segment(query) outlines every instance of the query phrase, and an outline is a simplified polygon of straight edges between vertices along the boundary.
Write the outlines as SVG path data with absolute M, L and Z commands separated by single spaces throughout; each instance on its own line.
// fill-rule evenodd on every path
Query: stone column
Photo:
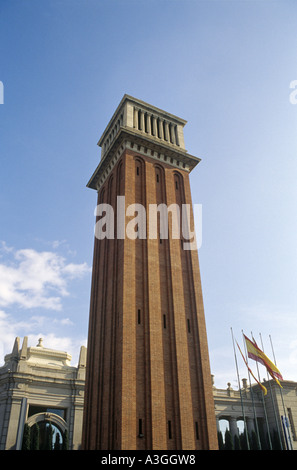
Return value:
M 139 129 L 143 132 L 145 132 L 144 116 L 144 113 L 141 109 L 140 114 L 141 112 L 140 117 L 140 128 L 142 129 Z
M 156 118 L 157 117 L 153 116 L 153 122 L 152 131 L 152 135 L 157 136 L 157 123 Z
M 219 421 L 219 417 L 220 416 L 216 415 L 216 424 L 217 432 L 220 432 L 220 421 L 219 423 L 220 419 Z
M 159 120 L 159 131 L 160 139 L 164 140 L 162 139 L 164 139 L 163 130 L 163 121 L 160 117 Z
M 138 110 L 135 106 L 134 108 L 134 112 L 133 127 L 137 129 L 138 129 Z
M 247 430 L 249 434 L 250 436 L 254 430 L 255 431 L 254 419 L 250 417 L 246 417 L 246 420 Z
M 230 432 L 233 438 L 236 434 L 238 437 L 238 432 L 237 421 L 235 417 L 230 417 L 229 420 Z
M 165 122 L 165 133 L 164 137 L 166 141 L 170 141 L 169 132 L 168 122 L 166 120 Z
M 175 139 L 175 135 L 174 126 L 175 125 L 171 124 L 170 132 L 171 136 L 171 140 L 172 144 L 175 144 L 176 143 Z
M 179 139 L 177 130 L 177 126 L 175 124 L 174 128 L 175 140 L 176 145 L 180 146 L 178 145 L 180 145 L 179 143 Z
M 150 136 L 151 134 L 151 116 L 148 112 L 146 115 L 147 132 Z

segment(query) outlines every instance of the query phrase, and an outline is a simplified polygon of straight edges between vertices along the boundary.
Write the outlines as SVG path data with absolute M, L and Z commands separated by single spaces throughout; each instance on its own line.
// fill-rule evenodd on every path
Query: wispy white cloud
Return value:
M 16 337 L 21 337 L 28 336 L 28 342 L 30 346 L 36 346 L 40 337 L 43 338 L 43 344 L 46 348 L 66 351 L 71 354 L 74 362 L 77 362 L 81 345 L 86 345 L 86 338 L 75 338 L 65 335 L 60 335 L 48 331 L 49 318 L 42 315 L 35 315 L 21 321 L 17 320 L 11 315 L 0 309 L 0 367 L 3 363 L 5 354 L 11 352 Z M 57 326 L 63 326 L 72 325 L 70 318 L 54 318 L 51 322 Z
M 6 307 L 14 305 L 24 308 L 41 308 L 55 310 L 61 310 L 61 299 L 69 294 L 67 286 L 70 280 L 76 279 L 80 278 L 91 270 L 86 263 L 79 264 L 69 263 L 61 256 L 54 252 L 48 251 L 38 252 L 33 249 L 29 249 L 15 250 L 10 248 L 4 243 L 2 243 L 2 256 L 0 259 L 0 307 Z
M 43 246 L 48 247 L 53 250 L 64 249 L 62 250 L 66 251 L 68 255 L 75 256 L 77 253 L 77 251 L 72 249 L 68 243 L 66 239 L 50 241 L 37 237 L 33 240 L 38 243 L 39 243 Z
M 66 240 L 56 240 L 52 242 L 52 245 L 53 249 L 57 249 L 58 248 L 66 242 Z
M 90 271 L 87 264 L 86 263 L 80 264 L 69 263 L 63 267 L 61 272 L 71 279 L 81 278 L 83 276 L 88 272 Z
M 74 326 L 74 320 L 62 314 L 63 298 L 69 298 L 73 281 L 80 280 L 91 271 L 86 263 L 70 263 L 62 256 L 54 251 L 39 251 L 30 248 L 17 250 L 0 241 L 0 358 L 4 360 L 4 355 L 11 351 L 16 337 L 28 336 L 29 343 L 34 347 L 41 336 L 44 340 L 44 346 L 51 349 L 65 350 L 71 354 L 74 360 L 78 357 L 80 346 L 87 341 L 83 338 L 78 337 L 74 338 L 67 336 L 66 328 Z M 53 312 L 59 312 L 57 317 L 53 316 Z M 38 314 L 33 314 L 32 310 L 37 310 Z M 56 248 L 62 244 L 55 243 Z M 46 314 L 50 311 L 50 317 Z

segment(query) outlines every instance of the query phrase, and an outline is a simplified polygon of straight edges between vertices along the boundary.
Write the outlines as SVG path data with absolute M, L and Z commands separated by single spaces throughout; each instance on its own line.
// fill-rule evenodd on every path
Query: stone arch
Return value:
M 137 155 L 134 157 L 135 165 L 135 166 L 137 170 L 137 166 L 138 164 L 140 169 L 142 172 L 145 167 L 145 161 L 141 156 Z
M 154 164 L 156 183 L 156 187 L 157 203 L 165 203 L 166 205 L 166 200 L 165 179 L 165 170 L 163 166 L 157 163 Z
M 175 189 L 179 191 L 181 199 L 181 202 L 184 202 L 185 197 L 184 196 L 184 178 L 182 174 L 178 171 L 175 170 L 173 173 L 174 177 L 174 181 Z
M 68 430 L 68 426 L 66 422 L 63 418 L 56 414 L 47 412 L 42 412 L 33 415 L 29 417 L 26 423 L 31 427 L 35 424 L 37 424 L 40 422 L 47 422 L 56 425 L 62 433 Z
M 134 157 L 135 167 L 135 202 L 139 203 L 145 206 L 146 202 L 145 199 L 145 195 L 146 173 L 146 166 L 145 161 L 141 156 L 137 155 Z

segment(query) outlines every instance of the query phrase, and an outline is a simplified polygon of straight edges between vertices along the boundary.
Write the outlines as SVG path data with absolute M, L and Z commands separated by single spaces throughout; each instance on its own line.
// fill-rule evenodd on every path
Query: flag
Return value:
M 279 380 L 283 380 L 283 378 L 280 372 L 275 365 L 264 353 L 257 345 L 255 341 L 252 341 L 244 335 L 245 340 L 248 353 L 248 357 L 260 363 L 265 366 L 268 372 L 271 376 L 278 384 L 281 388 L 282 387 L 279 381 Z
M 267 390 L 266 387 L 257 380 L 253 373 L 248 365 L 248 364 L 237 342 L 238 341 L 236 341 L 238 348 L 245 363 L 248 370 L 254 379 L 258 384 L 261 388 L 263 391 L 265 396 L 267 394 Z

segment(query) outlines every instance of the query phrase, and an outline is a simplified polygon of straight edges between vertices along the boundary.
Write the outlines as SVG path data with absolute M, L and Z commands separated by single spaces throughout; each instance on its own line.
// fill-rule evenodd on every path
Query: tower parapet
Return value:
M 190 172 L 200 161 L 200 159 L 189 154 L 185 148 L 183 129 L 187 121 L 133 97 L 125 94 L 109 122 L 98 143 L 101 148 L 101 159 L 99 164 L 87 185 L 89 188 L 99 190 L 125 149 L 130 149 L 136 151 L 141 154 L 183 170 Z

